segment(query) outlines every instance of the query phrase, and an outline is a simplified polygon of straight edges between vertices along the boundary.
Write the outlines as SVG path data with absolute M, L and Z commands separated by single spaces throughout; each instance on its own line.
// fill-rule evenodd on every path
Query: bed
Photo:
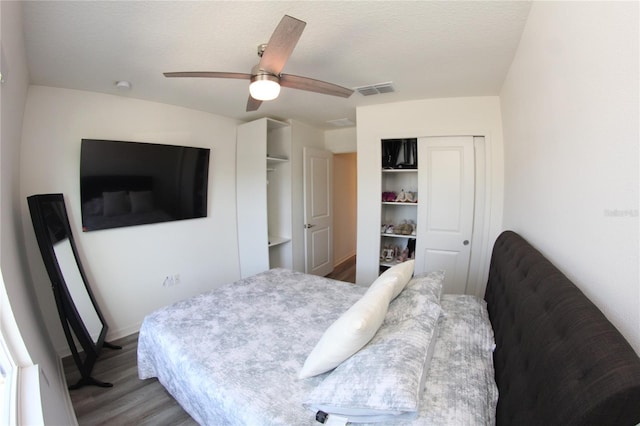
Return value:
M 500 393 L 496 415 L 497 425 L 635 425 L 640 423 L 640 360 L 629 344 L 598 308 L 562 273 L 537 250 L 515 232 L 505 231 L 499 236 L 494 245 L 485 297 L 497 344 L 494 359 L 497 385 Z
M 437 272 L 411 277 L 406 268 L 382 276 L 368 288 L 282 269 L 270 270 L 158 310 L 144 318 L 138 344 L 138 374 L 141 379 L 155 377 L 198 423 L 216 425 L 309 425 L 354 423 L 412 425 L 635 424 L 640 422 L 640 361 L 630 346 L 589 300 L 538 252 L 515 233 L 504 232 L 495 243 L 485 299 L 462 295 L 441 295 L 443 273 Z

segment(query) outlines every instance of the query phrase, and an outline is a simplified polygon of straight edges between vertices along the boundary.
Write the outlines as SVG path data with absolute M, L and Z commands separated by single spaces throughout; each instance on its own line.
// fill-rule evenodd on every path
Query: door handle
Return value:
M 314 224 L 305 224 L 304 227 L 306 229 L 311 228 L 315 226 Z
M 467 246 L 468 244 L 469 246 L 469 240 L 464 240 L 463 243 L 463 245 Z

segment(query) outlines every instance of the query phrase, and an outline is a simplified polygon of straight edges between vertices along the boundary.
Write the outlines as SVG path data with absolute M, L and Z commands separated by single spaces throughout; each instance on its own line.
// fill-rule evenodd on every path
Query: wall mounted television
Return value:
M 83 231 L 87 231 L 206 217 L 207 213 L 207 192 L 210 149 L 149 143 L 90 139 L 81 139 L 80 184 L 82 227 Z

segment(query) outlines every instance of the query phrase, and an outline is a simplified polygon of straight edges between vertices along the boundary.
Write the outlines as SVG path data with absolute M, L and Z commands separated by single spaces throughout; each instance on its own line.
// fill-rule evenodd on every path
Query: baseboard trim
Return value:
M 356 253 L 352 253 L 354 254 L 350 254 L 335 262 L 334 263 L 334 270 L 339 268 L 349 261 L 349 264 L 352 260 L 355 261 L 356 255 Z

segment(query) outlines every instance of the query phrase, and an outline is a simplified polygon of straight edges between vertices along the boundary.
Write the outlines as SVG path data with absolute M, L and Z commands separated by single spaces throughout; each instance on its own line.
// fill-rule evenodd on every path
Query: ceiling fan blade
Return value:
M 262 101 L 255 99 L 251 96 L 249 96 L 247 103 L 246 112 L 255 111 L 259 108 L 262 103 Z
M 276 28 L 271 36 L 263 53 L 258 67 L 263 70 L 276 75 L 280 74 L 283 68 L 294 49 L 306 25 L 304 21 L 285 15 Z
M 306 77 L 297 76 L 288 74 L 282 74 L 280 77 L 280 85 L 284 87 L 308 91 L 347 98 L 355 91 L 350 89 L 330 83 Z
M 251 80 L 251 74 L 243 73 L 221 72 L 195 71 L 191 72 L 167 72 L 163 73 L 165 77 L 192 77 L 215 78 L 221 78 L 244 79 Z

